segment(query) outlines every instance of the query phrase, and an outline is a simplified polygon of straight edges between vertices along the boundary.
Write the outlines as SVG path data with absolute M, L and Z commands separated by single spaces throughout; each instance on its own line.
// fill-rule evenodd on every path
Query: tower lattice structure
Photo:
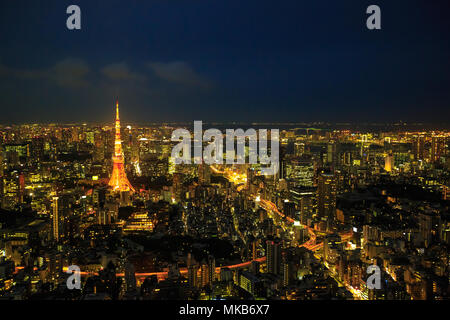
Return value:
M 124 165 L 124 156 L 122 151 L 121 136 L 120 130 L 121 128 L 120 124 L 119 111 L 119 104 L 117 100 L 116 105 L 115 133 L 114 153 L 113 158 L 113 169 L 111 177 L 109 181 L 108 185 L 112 187 L 114 191 L 130 191 L 134 192 L 135 190 L 129 181 L 126 175 Z

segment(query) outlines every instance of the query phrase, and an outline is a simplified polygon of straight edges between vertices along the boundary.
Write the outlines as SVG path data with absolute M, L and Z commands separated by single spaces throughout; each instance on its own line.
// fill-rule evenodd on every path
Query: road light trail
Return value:
M 316 243 L 316 234 L 312 228 L 304 225 L 301 225 L 307 229 L 310 239 L 298 247 L 304 247 L 311 251 L 317 251 L 321 249 L 324 243 Z M 273 202 L 264 199 L 260 199 L 260 205 L 267 211 L 274 212 L 288 223 L 293 224 L 295 220 L 282 213 Z M 228 180 L 236 184 L 243 184 L 241 183 L 247 179 L 242 175 L 235 174 L 229 170 L 220 170 L 213 166 L 209 166 L 215 173 L 224 175 Z M 249 267 L 253 261 L 260 262 L 265 262 L 267 257 L 262 257 L 257 259 L 236 264 L 217 267 L 215 272 L 220 273 L 221 268 L 236 269 Z M 160 279 L 166 279 L 168 275 L 168 271 L 161 271 L 159 272 L 149 272 L 135 273 L 135 276 L 139 278 L 151 276 L 156 276 Z M 79 273 L 84 276 L 94 275 L 98 275 L 98 272 L 87 272 L 83 271 Z M 349 239 L 352 235 L 351 233 L 340 234 L 343 241 Z M 187 268 L 180 268 L 180 274 L 187 274 Z M 123 277 L 125 273 L 116 273 L 116 276 Z M 65 267 L 62 271 L 66 272 L 69 268 Z

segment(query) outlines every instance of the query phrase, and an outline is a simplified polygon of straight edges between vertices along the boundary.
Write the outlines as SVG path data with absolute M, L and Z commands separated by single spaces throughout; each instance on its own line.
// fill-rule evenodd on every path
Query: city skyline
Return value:
M 0 234 L 5 243 L 0 249 L 0 297 L 7 299 L 41 298 L 87 300 L 132 300 L 173 299 L 173 290 L 180 292 L 176 299 L 207 300 L 213 298 L 250 298 L 298 300 L 310 299 L 403 300 L 447 299 L 446 249 L 450 240 L 448 205 L 449 196 L 448 173 L 450 162 L 448 131 L 355 132 L 351 130 L 282 130 L 280 137 L 282 152 L 279 171 L 274 176 L 264 176 L 258 164 L 228 165 L 174 165 L 170 158 L 170 150 L 174 144 L 167 138 L 173 127 L 121 127 L 117 101 L 115 126 L 18 126 L 0 129 Z M 371 288 L 364 269 L 376 267 L 384 282 L 381 288 Z M 80 268 L 77 291 L 65 285 L 68 266 Z M 38 284 L 27 291 L 24 275 Z M 29 250 L 34 255 L 23 259 Z M 24 218 L 11 220 L 10 215 Z M 424 259 L 418 266 L 412 262 Z M 431 269 L 430 260 L 437 261 Z
M 18 0 L 0 2 L 0 301 L 141 301 L 123 309 L 128 317 L 138 304 L 154 312 L 161 308 L 168 316 L 277 315 L 291 307 L 297 312 L 313 301 L 369 300 L 374 301 L 450 301 L 450 56 L 448 0 L 309 1 L 287 0 L 170 0 L 127 1 L 69 0 Z M 327 308 L 311 303 L 315 313 Z

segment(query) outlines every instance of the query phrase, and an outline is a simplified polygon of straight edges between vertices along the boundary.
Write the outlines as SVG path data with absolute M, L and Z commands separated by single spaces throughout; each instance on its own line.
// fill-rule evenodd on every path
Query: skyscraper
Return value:
M 292 263 L 293 258 L 290 253 L 290 252 L 286 250 L 287 251 L 282 252 L 282 266 L 283 284 L 284 286 L 288 286 L 292 281 L 294 274 L 293 269 L 293 261 Z
M 327 164 L 333 168 L 334 169 L 339 165 L 338 160 L 339 162 L 339 153 L 338 155 L 339 150 L 338 149 L 339 147 L 337 142 L 332 140 L 332 141 L 329 142 L 327 146 Z
M 295 156 L 299 157 L 303 155 L 305 151 L 305 144 L 301 142 L 295 142 L 294 145 L 294 152 Z
M 305 158 L 299 158 L 291 159 L 286 163 L 285 170 L 286 175 L 285 178 L 291 183 L 296 186 L 305 187 L 312 187 L 314 184 L 314 164 L 312 159 L 303 157 Z
M 431 156 L 431 161 L 433 162 L 437 162 L 444 155 L 445 151 L 446 141 L 446 137 L 444 136 L 434 136 L 432 137 Z
M 135 269 L 134 265 L 131 261 L 127 261 L 125 265 L 125 279 L 126 291 L 129 292 L 133 292 L 136 290 L 136 286 Z
M 190 287 L 196 287 L 198 282 L 197 277 L 198 265 L 191 253 L 188 253 L 187 261 L 188 277 L 188 283 Z
M 4 170 L 3 163 L 3 154 L 2 149 L 3 149 L 1 145 L 0 146 L 0 179 L 3 175 Z
M 333 218 L 335 214 L 336 204 L 337 180 L 335 174 L 327 174 L 323 173 L 319 175 L 318 184 L 317 195 L 318 209 L 318 213 L 320 217 Z
M 384 168 L 386 172 L 391 172 L 394 167 L 394 158 L 392 153 L 390 153 L 385 156 L 385 164 Z
M 124 158 L 122 150 L 120 127 L 119 108 L 119 104 L 117 100 L 116 105 L 115 135 L 114 151 L 113 160 L 113 171 L 110 179 L 109 184 L 113 189 L 115 191 L 135 191 L 131 184 L 127 179 L 124 167 Z
M 2 147 L 0 144 L 0 208 L 3 207 L 3 176 L 4 172 L 3 163 Z
M 59 232 L 59 221 L 60 217 L 59 212 L 59 197 L 55 196 L 53 198 L 53 212 L 52 216 L 53 232 L 53 239 L 58 242 L 60 233 Z
M 416 137 L 413 144 L 413 149 L 414 159 L 417 160 L 423 160 L 424 158 L 425 141 L 425 137 L 422 135 L 420 135 Z
M 281 244 L 278 238 L 274 240 L 267 240 L 266 243 L 267 268 L 267 272 L 273 274 L 280 274 L 281 264 Z
M 210 184 L 211 180 L 211 176 L 210 169 L 209 165 L 207 165 L 203 163 L 202 163 L 198 165 L 198 180 L 200 184 Z
M 209 271 L 208 279 L 209 285 L 212 286 L 212 285 L 215 280 L 215 268 L 216 270 L 215 264 L 215 260 L 214 256 L 210 255 L 208 257 L 208 273 Z

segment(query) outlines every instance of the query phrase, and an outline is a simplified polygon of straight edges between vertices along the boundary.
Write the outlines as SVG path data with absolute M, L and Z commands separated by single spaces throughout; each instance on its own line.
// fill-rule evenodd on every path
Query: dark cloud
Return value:
M 88 85 L 87 77 L 91 71 L 87 63 L 80 59 L 68 58 L 58 62 L 54 65 L 48 68 L 30 70 L 11 68 L 0 64 L 0 76 L 40 81 L 44 80 L 49 81 L 61 87 L 72 88 L 77 88 L 84 87 Z
M 166 63 L 160 62 L 151 62 L 146 65 L 153 71 L 155 75 L 164 80 L 175 83 L 185 85 L 196 87 L 207 88 L 211 86 L 211 83 L 205 78 L 197 73 L 188 63 L 181 61 L 175 61 Z
M 86 63 L 82 60 L 78 59 L 67 59 L 59 62 L 46 72 L 46 76 L 60 86 L 67 87 L 72 87 L 74 88 L 86 86 L 88 83 L 85 76 L 89 75 L 90 69 Z
M 122 80 L 127 81 L 134 80 L 141 81 L 145 80 L 145 76 L 141 74 L 134 72 L 130 71 L 130 70 L 127 64 L 123 63 L 114 63 L 116 64 L 111 64 L 106 66 L 101 69 L 101 73 L 107 77 L 112 80 L 117 80 L 121 81 Z

